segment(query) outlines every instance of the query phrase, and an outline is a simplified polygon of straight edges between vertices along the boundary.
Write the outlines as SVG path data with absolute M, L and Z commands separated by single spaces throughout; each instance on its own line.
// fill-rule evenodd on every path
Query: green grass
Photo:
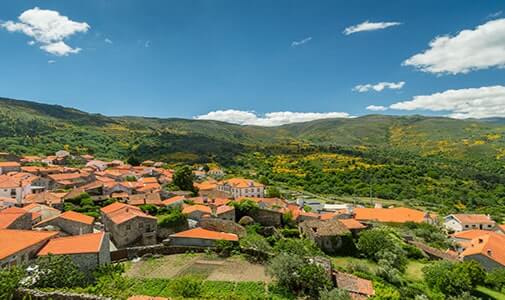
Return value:
M 501 300 L 505 300 L 505 294 L 499 292 L 482 286 L 478 286 L 476 289 L 476 291 L 480 294 L 479 297 L 481 297 L 484 299 L 490 299 Z
M 416 261 L 409 261 L 405 273 L 405 277 L 407 280 L 415 282 L 424 280 L 423 279 L 423 275 L 422 268 L 427 264 L 422 262 Z
M 346 269 L 349 265 L 350 264 L 359 264 L 367 266 L 371 271 L 375 271 L 378 267 L 377 263 L 374 262 L 370 260 L 353 257 L 332 257 L 331 259 L 334 266 L 336 267 L 340 267 Z

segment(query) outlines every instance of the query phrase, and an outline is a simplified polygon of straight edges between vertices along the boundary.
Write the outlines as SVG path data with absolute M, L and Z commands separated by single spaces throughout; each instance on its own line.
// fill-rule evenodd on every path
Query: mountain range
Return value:
M 232 161 L 234 156 L 249 150 L 268 148 L 314 147 L 338 147 L 384 148 L 427 156 L 437 156 L 455 159 L 496 161 L 501 164 L 505 155 L 505 122 L 502 118 L 461 120 L 442 117 L 370 115 L 353 118 L 322 119 L 303 123 L 296 123 L 273 127 L 247 126 L 216 121 L 173 118 L 115 117 L 87 113 L 76 109 L 27 101 L 0 98 L 0 150 L 18 154 L 48 154 L 63 148 L 80 153 L 91 153 L 102 158 L 126 158 L 133 155 L 141 159 L 154 159 L 191 162 L 215 160 L 226 162 Z

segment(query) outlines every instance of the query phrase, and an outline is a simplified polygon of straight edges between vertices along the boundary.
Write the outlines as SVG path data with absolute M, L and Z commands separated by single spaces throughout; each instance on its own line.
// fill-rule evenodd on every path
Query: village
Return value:
M 417 236 L 408 234 L 401 236 L 402 242 L 416 249 L 428 260 L 475 261 L 487 272 L 505 267 L 505 226 L 496 222 L 488 215 L 455 213 L 444 216 L 428 211 L 406 207 L 384 207 L 378 203 L 369 207 L 347 203 L 326 203 L 303 198 L 287 200 L 277 193 L 273 196 L 269 187 L 254 179 L 230 177 L 223 168 L 216 166 L 187 166 L 186 173 L 167 168 L 163 162 L 145 161 L 136 167 L 119 160 L 107 161 L 98 160 L 91 155 L 75 155 L 62 150 L 48 157 L 26 156 L 19 157 L 5 153 L 0 154 L 0 268 L 31 264 L 36 258 L 50 255 L 68 256 L 84 273 L 111 263 L 137 261 L 147 257 L 165 257 L 191 252 L 201 252 L 223 247 L 224 242 L 237 246 L 241 240 L 246 238 L 253 225 L 263 237 L 284 236 L 311 241 L 325 254 L 338 257 L 345 249 L 347 255 L 351 255 L 358 237 L 363 233 L 383 224 L 394 226 L 414 224 L 429 224 L 441 228 L 449 243 L 447 248 L 435 247 Z M 353 299 L 366 299 L 376 295 L 373 281 L 343 271 L 323 259 L 317 263 L 324 267 L 334 287 L 348 292 Z M 269 255 L 268 251 L 252 247 L 247 248 L 241 244 L 238 251 L 258 256 Z M 135 299 L 148 299 L 138 295 Z

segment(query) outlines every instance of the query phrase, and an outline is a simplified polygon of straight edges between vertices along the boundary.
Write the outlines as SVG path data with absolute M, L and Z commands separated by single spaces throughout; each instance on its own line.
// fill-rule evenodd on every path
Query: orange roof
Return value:
M 372 281 L 358 277 L 354 275 L 346 273 L 336 271 L 334 272 L 337 288 L 345 290 L 351 293 L 355 293 L 361 295 L 371 296 L 375 294 L 373 287 Z M 354 298 L 351 295 L 351 298 L 355 299 L 362 299 L 360 298 Z
M 6 175 L 0 175 L 0 188 L 16 188 L 21 187 L 22 182 L 19 180 L 10 176 Z
M 17 162 L 8 161 L 6 162 L 0 162 L 0 167 L 20 167 L 21 165 Z
M 169 198 L 163 201 L 162 200 L 163 204 L 168 206 L 178 202 L 185 201 L 183 200 L 187 198 L 183 196 L 175 196 L 170 198 Z
M 206 213 L 211 213 L 211 208 L 207 206 L 196 204 L 198 205 L 191 205 L 184 207 L 183 211 L 181 212 L 184 214 L 188 214 L 192 213 L 196 211 L 200 211 Z
M 170 235 L 170 237 L 189 238 L 205 239 L 212 240 L 219 240 L 238 241 L 238 237 L 236 234 L 221 232 L 212 231 L 201 228 L 196 228 L 180 232 Z
M 355 208 L 354 211 L 356 220 L 365 221 L 374 221 L 388 223 L 396 223 L 415 222 L 419 223 L 425 221 L 425 213 L 421 211 L 413 209 L 401 207 L 396 208 Z
M 0 245 L 3 245 L 0 248 L 0 259 L 3 259 L 39 243 L 49 239 L 57 235 L 59 233 L 56 231 L 40 231 L 22 230 L 18 230 L 0 229 Z
M 217 207 L 216 212 L 217 216 L 218 215 L 232 211 L 236 210 L 235 209 L 233 206 L 224 205 Z
M 206 181 L 199 183 L 195 183 L 194 186 L 198 188 L 200 191 L 204 191 L 213 190 L 217 188 L 217 183 L 214 181 Z
M 489 232 L 490 231 L 480 230 L 468 230 L 464 231 L 458 232 L 451 234 L 451 237 L 458 239 L 472 240 L 473 239 L 479 236 L 488 234 Z
M 500 234 L 492 232 L 487 232 L 487 234 L 477 237 L 472 240 L 467 247 L 461 254 L 462 258 L 463 257 L 474 255 L 483 255 L 505 267 L 505 235 Z
M 11 207 L 0 211 L 0 229 L 5 229 L 7 228 L 14 222 L 19 218 L 23 216 L 28 213 L 28 212 L 20 208 L 15 207 Z
M 146 214 L 140 209 L 134 206 L 129 205 L 117 202 L 109 205 L 100 210 L 105 214 L 116 224 L 120 224 L 136 217 L 141 217 L 145 218 L 156 219 L 157 218 Z
M 71 221 L 85 224 L 92 225 L 94 221 L 94 218 L 90 216 L 80 213 L 73 211 L 66 211 L 66 212 L 48 219 L 42 221 L 36 224 L 36 226 L 38 226 L 58 218 L 60 218 Z
M 64 198 L 56 194 L 48 191 L 46 191 L 41 193 L 31 194 L 26 195 L 24 199 L 24 203 L 41 203 L 54 204 L 58 204 L 62 202 L 62 198 Z
M 452 214 L 452 216 L 456 218 L 458 220 L 463 224 L 487 224 L 494 225 L 495 223 L 489 216 L 482 214 Z
M 256 182 L 252 180 L 241 178 L 233 178 L 223 181 L 223 184 L 227 184 L 237 188 L 243 188 L 258 187 L 262 187 L 265 185 Z
M 67 211 L 58 216 L 59 217 L 68 220 L 82 223 L 89 224 L 89 225 L 93 224 L 94 218 L 90 216 L 80 213 L 73 211 Z
M 37 255 L 40 256 L 51 254 L 58 255 L 76 254 L 95 253 L 99 252 L 103 241 L 104 243 L 105 232 L 100 232 L 96 233 L 86 234 L 81 235 L 56 238 L 52 239 L 39 251 Z
M 346 228 L 350 230 L 357 229 L 363 229 L 367 227 L 355 219 L 339 219 L 339 220 Z

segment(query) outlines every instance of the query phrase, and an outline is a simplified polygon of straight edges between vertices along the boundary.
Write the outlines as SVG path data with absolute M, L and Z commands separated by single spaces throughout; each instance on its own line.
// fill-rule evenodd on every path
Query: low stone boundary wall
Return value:
M 113 300 L 110 298 L 102 297 L 93 295 L 85 294 L 80 294 L 60 291 L 46 292 L 35 289 L 18 288 L 14 296 L 14 300 L 58 300 Z
M 204 252 L 209 247 L 200 247 L 178 246 L 169 246 L 162 244 L 156 244 L 156 245 L 133 247 L 127 248 L 111 252 L 111 261 L 118 261 L 127 259 L 130 260 L 137 257 L 141 257 L 145 255 L 163 255 L 182 254 L 188 252 Z

